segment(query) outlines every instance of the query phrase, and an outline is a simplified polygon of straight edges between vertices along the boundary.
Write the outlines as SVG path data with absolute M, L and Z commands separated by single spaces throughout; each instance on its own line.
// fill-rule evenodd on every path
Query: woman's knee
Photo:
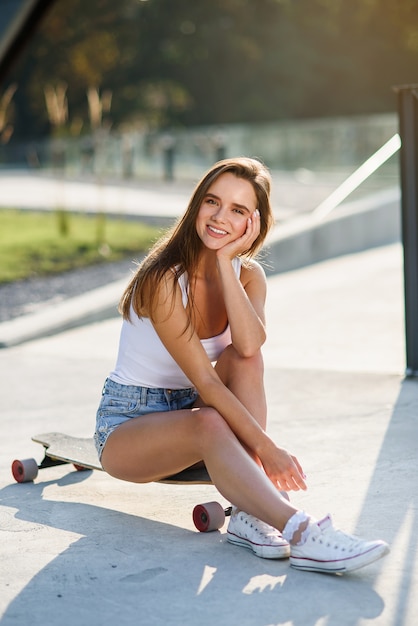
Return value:
M 264 363 L 261 350 L 259 350 L 253 355 L 248 357 L 244 357 L 239 354 L 231 343 L 223 352 L 218 360 L 217 366 L 217 370 L 229 375 L 234 374 L 239 374 L 241 377 L 244 373 L 248 373 L 254 377 L 257 376 L 263 376 L 264 372 Z
M 224 441 L 226 436 L 233 436 L 232 431 L 227 423 L 218 411 L 211 407 L 201 407 L 196 416 L 196 425 L 198 432 L 198 439 L 202 446 L 216 444 L 220 441 Z

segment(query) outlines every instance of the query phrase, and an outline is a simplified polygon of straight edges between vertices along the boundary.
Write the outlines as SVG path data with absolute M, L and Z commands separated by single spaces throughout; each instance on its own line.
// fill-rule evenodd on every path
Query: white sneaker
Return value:
M 331 517 L 327 516 L 319 522 L 310 524 L 310 533 L 305 543 L 297 546 L 290 545 L 290 565 L 296 569 L 321 572 L 348 572 L 365 566 L 386 555 L 389 551 L 389 546 L 383 541 L 366 541 L 334 529 L 332 525 Z
M 251 515 L 239 510 L 234 509 L 230 519 L 227 531 L 227 539 L 230 543 L 251 549 L 258 557 L 269 559 L 277 559 L 288 558 L 290 553 L 290 547 L 288 542 L 284 539 L 279 531 Z

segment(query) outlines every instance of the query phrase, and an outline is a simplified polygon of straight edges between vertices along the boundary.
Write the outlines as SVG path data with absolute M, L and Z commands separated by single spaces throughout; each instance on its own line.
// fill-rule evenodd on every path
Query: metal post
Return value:
M 401 191 L 402 233 L 404 260 L 405 333 L 406 337 L 406 377 L 418 377 L 418 84 L 394 87 L 398 97 L 399 129 L 401 140 L 400 158 L 401 174 Z

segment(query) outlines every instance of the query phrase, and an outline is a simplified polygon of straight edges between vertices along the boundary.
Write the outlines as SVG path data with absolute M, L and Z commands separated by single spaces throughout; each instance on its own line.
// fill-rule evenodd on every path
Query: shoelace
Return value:
M 252 528 L 262 536 L 266 538 L 276 537 L 280 536 L 280 532 L 264 522 L 263 522 L 257 518 L 253 517 L 248 517 L 244 515 L 239 515 L 239 519 Z
M 334 529 L 332 527 L 323 530 L 319 535 L 312 536 L 312 540 L 328 546 L 326 547 L 332 547 L 337 550 L 338 549 L 343 552 L 347 550 L 350 552 L 358 547 L 362 543 L 361 539 Z

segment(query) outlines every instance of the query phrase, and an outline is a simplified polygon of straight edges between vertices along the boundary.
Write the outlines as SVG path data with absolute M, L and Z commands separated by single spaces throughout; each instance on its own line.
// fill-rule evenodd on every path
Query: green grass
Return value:
M 103 262 L 116 261 L 127 257 L 136 258 L 149 248 L 160 233 L 159 229 L 139 222 L 120 219 L 106 219 L 103 215 L 91 216 L 72 214 L 61 211 L 51 212 L 35 212 L 20 210 L 0 210 L 0 284 L 35 276 L 48 275 Z

